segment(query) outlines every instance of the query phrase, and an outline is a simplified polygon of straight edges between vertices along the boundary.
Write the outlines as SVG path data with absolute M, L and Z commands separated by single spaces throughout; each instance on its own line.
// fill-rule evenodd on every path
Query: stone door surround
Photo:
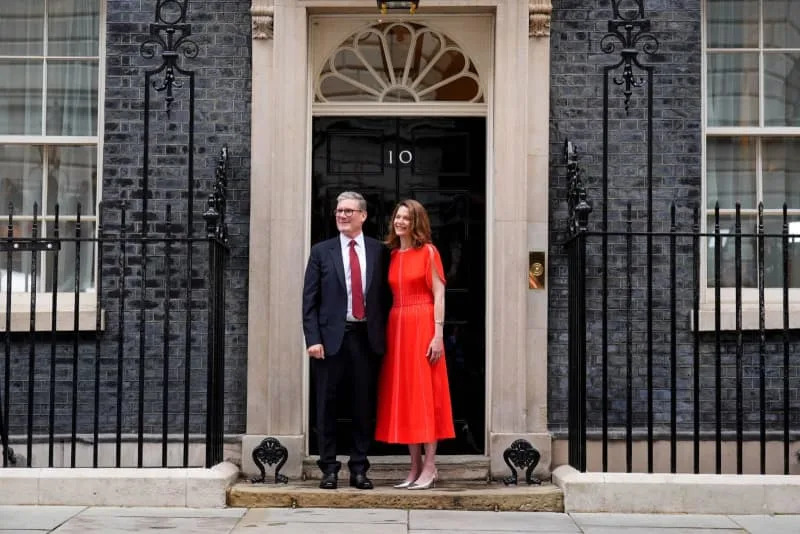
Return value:
M 461 3 L 448 0 L 426 0 L 416 17 L 451 15 L 490 14 L 494 25 L 489 54 L 492 75 L 487 88 L 487 237 L 487 370 L 486 443 L 492 471 L 501 476 L 508 473 L 501 454 L 517 438 L 529 439 L 542 454 L 538 475 L 549 475 L 552 440 L 547 428 L 547 291 L 528 291 L 528 251 L 547 250 L 549 117 L 549 0 L 471 0 Z M 253 0 L 253 69 L 251 197 L 250 242 L 247 413 L 247 427 L 242 453 L 244 472 L 256 472 L 249 454 L 265 436 L 277 437 L 289 450 L 289 461 L 282 472 L 299 477 L 307 449 L 307 357 L 304 351 L 300 312 L 303 270 L 309 249 L 310 171 L 309 151 L 311 116 L 310 22 L 314 15 L 373 14 L 375 5 L 361 0 Z

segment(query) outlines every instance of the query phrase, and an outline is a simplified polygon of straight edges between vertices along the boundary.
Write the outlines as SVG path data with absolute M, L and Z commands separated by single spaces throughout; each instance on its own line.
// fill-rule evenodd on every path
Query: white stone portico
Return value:
M 473 56 L 485 56 L 484 80 L 487 141 L 486 398 L 486 451 L 494 474 L 508 473 L 501 454 L 517 438 L 527 439 L 543 454 L 537 473 L 547 476 L 550 470 L 552 440 L 547 425 L 547 290 L 528 290 L 528 251 L 547 250 L 548 199 L 549 37 L 550 0 L 425 0 L 416 14 L 401 19 L 439 27 L 456 41 L 473 42 L 458 31 L 476 26 L 458 23 L 477 16 L 485 20 L 490 32 L 485 49 L 475 50 Z M 253 79 L 247 407 L 247 426 L 242 449 L 243 471 L 254 474 L 251 451 L 265 436 L 277 437 L 289 451 L 289 461 L 281 472 L 298 477 L 307 453 L 308 360 L 304 350 L 300 310 L 303 271 L 310 244 L 310 154 L 313 70 L 312 47 L 315 17 L 360 20 L 379 17 L 373 0 L 253 0 L 251 11 L 253 19 L 252 75 Z M 436 113 L 420 103 L 414 114 Z

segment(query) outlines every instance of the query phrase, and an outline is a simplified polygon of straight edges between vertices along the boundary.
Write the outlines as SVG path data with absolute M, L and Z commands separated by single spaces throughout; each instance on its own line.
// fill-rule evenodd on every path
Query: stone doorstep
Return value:
M 533 511 L 564 512 L 563 493 L 559 488 L 551 484 L 507 486 L 500 482 L 455 481 L 445 480 L 432 489 L 415 491 L 404 489 L 395 489 L 387 482 L 376 481 L 376 487 L 372 490 L 359 490 L 348 486 L 348 477 L 340 477 L 338 490 L 323 490 L 318 488 L 318 481 L 314 480 L 291 482 L 287 484 L 254 484 L 244 481 L 234 484 L 228 491 L 228 506 L 234 507 L 353 508 L 418 509 L 491 511 Z
M 195 508 L 206 507 L 225 507 L 228 487 L 240 477 L 239 467 L 229 462 L 222 462 L 209 469 L 198 468 L 0 468 L 0 505 L 62 505 L 85 506 L 132 506 L 185 507 Z
M 482 455 L 442 455 L 437 457 L 436 462 L 441 480 L 460 481 L 488 481 L 490 469 L 490 459 Z M 406 478 L 409 466 L 409 457 L 405 455 L 392 455 L 390 456 L 376 456 L 370 457 L 371 466 L 368 474 L 370 478 L 376 481 L 391 481 L 395 483 Z M 316 464 L 318 456 L 309 456 L 304 459 L 302 467 L 302 480 L 320 480 L 321 472 Z M 348 480 L 347 456 L 340 456 L 336 459 L 343 464 L 339 475 L 340 479 Z M 275 470 L 267 466 L 267 479 Z M 524 472 L 517 475 L 524 479 Z
M 615 513 L 660 513 L 742 515 L 751 514 L 800 514 L 800 477 L 789 475 L 759 475 L 639 473 L 610 473 L 592 472 L 582 473 L 570 466 L 562 465 L 554 470 L 552 480 L 564 493 L 564 508 L 566 512 Z

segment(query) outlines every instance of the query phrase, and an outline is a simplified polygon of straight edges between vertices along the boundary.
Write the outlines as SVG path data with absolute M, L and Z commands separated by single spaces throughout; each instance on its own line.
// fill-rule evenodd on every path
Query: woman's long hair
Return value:
M 404 199 L 397 204 L 392 213 L 389 223 L 389 231 L 385 240 L 386 245 L 391 249 L 396 249 L 400 247 L 400 239 L 395 232 L 394 226 L 393 222 L 400 208 L 403 207 L 407 208 L 410 216 L 410 235 L 412 239 L 413 247 L 417 248 L 431 242 L 431 229 L 429 217 L 423 205 L 417 201 L 412 199 Z

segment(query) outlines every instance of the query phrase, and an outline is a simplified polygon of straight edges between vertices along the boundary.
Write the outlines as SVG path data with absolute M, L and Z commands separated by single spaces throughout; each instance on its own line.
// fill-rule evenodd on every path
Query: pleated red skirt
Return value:
M 444 282 L 442 263 L 438 252 L 432 244 L 417 248 L 393 251 L 389 272 L 389 281 L 393 295 L 393 304 L 387 324 L 387 347 L 379 380 L 376 430 L 375 439 L 383 442 L 409 444 L 424 443 L 455 437 L 446 364 L 444 355 L 434 365 L 428 361 L 426 354 L 435 331 L 432 284 L 433 269 Z

